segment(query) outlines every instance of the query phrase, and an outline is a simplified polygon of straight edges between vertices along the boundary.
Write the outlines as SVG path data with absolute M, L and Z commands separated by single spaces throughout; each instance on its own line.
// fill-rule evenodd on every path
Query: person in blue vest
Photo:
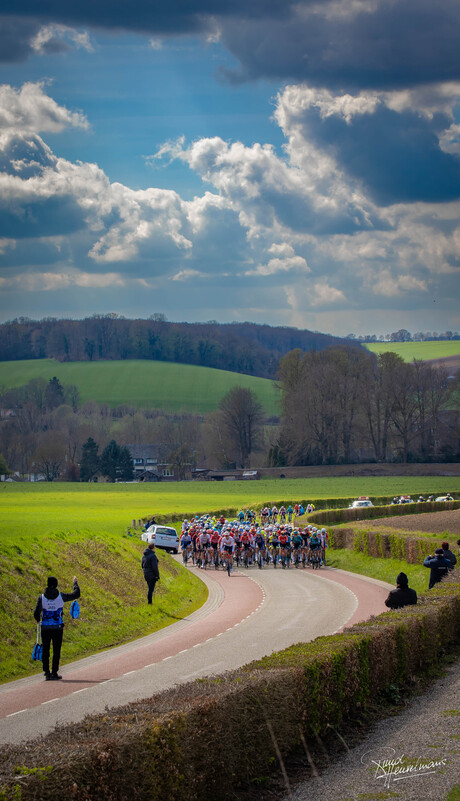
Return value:
M 37 623 L 41 623 L 41 630 L 43 649 L 42 660 L 45 680 L 59 680 L 63 677 L 58 673 L 63 635 L 63 610 L 65 602 L 76 600 L 80 597 L 80 589 L 75 575 L 73 581 L 73 592 L 69 593 L 58 592 L 58 580 L 54 577 L 48 577 L 47 586 L 43 594 L 39 596 L 34 613 L 34 617 Z M 52 668 L 50 673 L 50 653 L 51 643 L 53 647 Z

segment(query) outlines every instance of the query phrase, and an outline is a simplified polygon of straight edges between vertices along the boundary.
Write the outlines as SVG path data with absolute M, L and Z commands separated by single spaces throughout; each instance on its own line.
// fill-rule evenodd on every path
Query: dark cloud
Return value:
M 314 3 L 310 0 L 232 0 L 183 0 L 175 4 L 167 0 L 139 0 L 129 3 L 113 0 L 110 4 L 85 0 L 48 0 L 38 3 L 34 0 L 4 0 L 1 7 L 6 14 L 4 35 L 0 39 L 0 59 L 5 61 L 26 59 L 30 49 L 28 43 L 40 24 L 55 23 L 160 36 L 205 33 L 219 26 L 223 43 L 239 62 L 239 66 L 226 76 L 233 81 L 260 79 L 306 81 L 311 85 L 352 89 L 358 87 L 394 87 L 458 79 L 460 75 L 460 54 L 459 39 L 460 3 L 456 0 L 376 0 L 357 8 L 350 1 Z
M 270 20 L 249 21 L 242 27 L 235 18 L 227 20 L 223 26 L 223 42 L 241 64 L 233 73 L 227 71 L 227 76 L 235 81 L 259 78 L 305 81 L 312 85 L 343 89 L 374 87 L 387 88 L 457 79 L 460 75 L 460 49 L 459 45 L 460 5 L 457 0 L 395 0 L 388 2 L 382 0 L 374 11 L 364 10 L 354 14 L 326 16 L 323 12 L 328 6 L 323 4 L 320 12 L 301 17 L 291 14 L 287 19 L 274 22 Z
M 18 239 L 65 235 L 75 232 L 84 226 L 84 214 L 73 197 L 54 197 L 44 200 L 33 200 L 16 204 L 14 201 L 9 200 L 6 204 L 0 203 L 0 237 L 14 238 Z
M 451 201 L 460 197 L 460 159 L 441 150 L 436 132 L 445 128 L 449 122 L 440 114 L 431 120 L 409 111 L 398 113 L 381 106 L 372 114 L 357 115 L 348 123 L 341 117 L 333 115 L 321 119 L 318 112 L 310 112 L 308 116 L 308 135 L 321 144 L 321 148 L 333 154 L 340 168 L 363 184 L 366 191 L 377 204 L 384 205 L 421 201 L 430 202 L 442 202 Z
M 31 42 L 38 32 L 40 28 L 40 22 L 32 19 L 17 17 L 11 17 L 0 15 L 0 62 L 18 62 L 25 61 L 33 52 Z
M 111 0 L 110 4 L 89 0 L 45 0 L 39 3 L 34 0 L 6 0 L 2 3 L 1 14 L 4 18 L 4 32 L 0 29 L 0 61 L 24 61 L 31 52 L 31 41 L 41 26 L 54 23 L 92 29 L 112 30 L 164 36 L 205 33 L 215 29 L 215 18 L 224 20 L 230 15 L 242 19 L 271 19 L 287 16 L 291 3 L 287 0 L 233 0 L 232 4 L 217 0 L 182 0 L 178 3 L 172 3 L 168 0 L 135 0 L 129 4 L 121 0 Z M 54 41 L 54 48 L 58 47 L 57 41 Z

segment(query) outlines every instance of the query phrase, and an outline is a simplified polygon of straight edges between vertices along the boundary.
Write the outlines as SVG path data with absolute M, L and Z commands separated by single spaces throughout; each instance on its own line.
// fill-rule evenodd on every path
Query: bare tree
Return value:
M 59 477 L 65 458 L 65 446 L 60 439 L 56 437 L 55 432 L 47 431 L 42 434 L 37 448 L 34 455 L 34 467 L 36 471 L 45 475 L 46 480 L 51 482 Z
M 251 453 L 255 450 L 260 440 L 264 417 L 263 410 L 261 405 L 252 391 L 246 388 L 233 387 L 222 399 L 219 405 L 219 410 L 225 429 L 236 447 L 238 463 L 240 467 L 248 466 Z

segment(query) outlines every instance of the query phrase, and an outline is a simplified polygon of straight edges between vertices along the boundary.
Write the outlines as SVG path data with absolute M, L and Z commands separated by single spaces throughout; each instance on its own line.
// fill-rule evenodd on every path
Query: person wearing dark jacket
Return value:
M 452 565 L 451 564 L 450 560 L 445 557 L 442 547 L 435 550 L 435 555 L 426 557 L 423 563 L 425 567 L 430 568 L 430 573 L 429 588 L 431 589 L 434 585 L 442 580 L 447 574 Z
M 397 609 L 409 605 L 417 604 L 417 595 L 415 590 L 408 587 L 408 576 L 402 572 L 397 576 L 396 583 L 396 589 L 391 591 L 385 601 L 386 606 L 392 609 Z
M 155 548 L 154 543 L 149 543 L 148 547 L 145 550 L 142 557 L 142 566 L 144 577 L 148 587 L 147 600 L 148 604 L 152 604 L 152 596 L 154 592 L 156 582 L 159 580 L 160 576 L 159 577 L 158 559 L 155 553 Z
M 45 680 L 59 680 L 63 678 L 58 673 L 64 626 L 63 617 L 64 602 L 75 600 L 80 597 L 80 589 L 75 575 L 73 581 L 73 593 L 62 593 L 57 589 L 58 581 L 55 577 L 48 577 L 47 586 L 43 594 L 39 596 L 34 613 L 34 617 L 37 623 L 41 623 L 41 630 L 43 650 L 42 658 Z M 52 669 L 50 673 L 50 651 L 51 643 L 53 647 Z
M 457 562 L 457 558 L 454 553 L 450 550 L 449 549 L 449 544 L 446 540 L 445 541 L 441 543 L 441 545 L 443 552 L 444 557 L 448 559 L 451 563 L 451 569 L 453 570 Z

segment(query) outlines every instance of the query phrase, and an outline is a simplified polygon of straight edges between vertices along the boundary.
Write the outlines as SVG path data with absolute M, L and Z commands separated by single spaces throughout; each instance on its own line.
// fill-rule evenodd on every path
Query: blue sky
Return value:
M 415 331 L 459 330 L 460 202 L 460 4 L 448 0 L 325 0 L 321 3 L 272 0 L 185 0 L 172 5 L 161 0 L 122 3 L 74 2 L 6 0 L 0 20 L 0 321 L 19 316 L 82 316 L 112 312 L 131 317 L 161 312 L 170 320 L 247 320 L 302 327 L 343 335 L 351 332 L 384 334 L 402 327 Z

